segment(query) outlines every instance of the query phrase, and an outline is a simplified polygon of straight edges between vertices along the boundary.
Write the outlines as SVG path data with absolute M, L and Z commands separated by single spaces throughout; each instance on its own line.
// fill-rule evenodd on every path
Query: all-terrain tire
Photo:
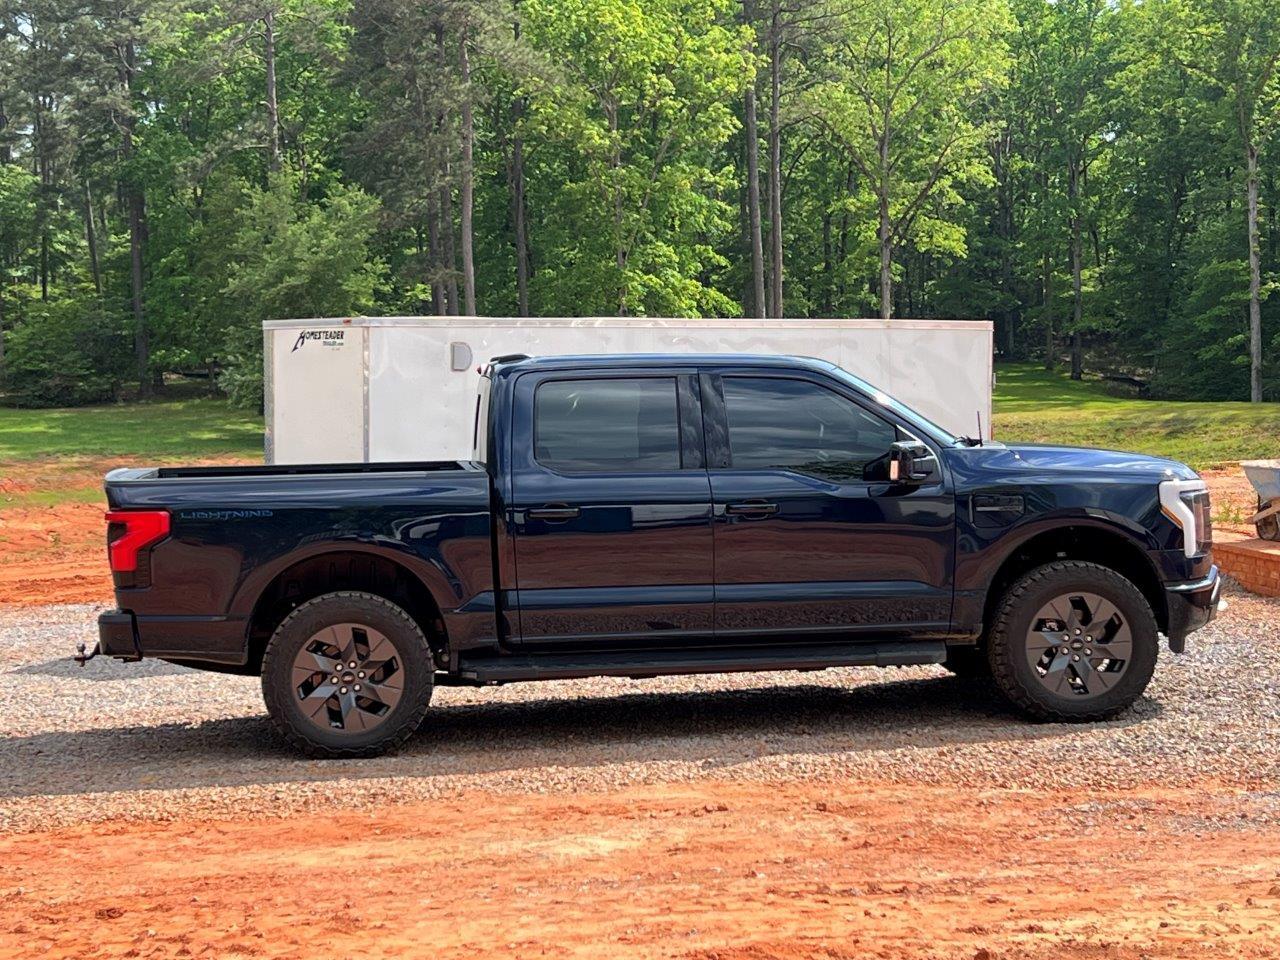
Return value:
M 1147 687 L 1154 671 L 1159 647 L 1158 624 L 1147 600 L 1132 582 L 1114 570 L 1090 562 L 1061 560 L 1036 568 L 1013 584 L 998 603 L 987 644 L 988 661 L 995 686 L 1014 707 L 1034 719 L 1053 722 L 1089 722 L 1110 719 L 1132 705 Z M 1113 687 L 1093 697 L 1054 693 L 1040 678 L 1027 658 L 1027 637 L 1034 617 L 1051 600 L 1073 592 L 1095 594 L 1114 605 L 1129 628 L 1132 641 L 1131 653 L 1123 672 Z
M 375 756 L 402 745 L 419 727 L 429 705 L 433 687 L 434 665 L 429 643 L 416 621 L 399 606 L 380 596 L 362 592 L 346 591 L 325 594 L 301 604 L 284 619 L 268 642 L 263 658 L 262 683 L 264 700 L 273 725 L 290 744 L 311 758 L 351 758 Z M 404 684 L 398 701 L 371 730 L 326 729 L 308 718 L 301 708 L 294 681 L 295 657 L 319 632 L 338 624 L 359 624 L 374 629 L 393 645 Z

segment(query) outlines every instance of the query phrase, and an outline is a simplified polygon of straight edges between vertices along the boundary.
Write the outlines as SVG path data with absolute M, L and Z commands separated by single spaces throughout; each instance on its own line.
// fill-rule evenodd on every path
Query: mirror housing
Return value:
M 890 447 L 888 468 L 890 482 L 901 484 L 917 484 L 922 483 L 934 477 L 936 473 L 936 459 L 930 450 L 923 442 L 916 440 L 894 442 Z

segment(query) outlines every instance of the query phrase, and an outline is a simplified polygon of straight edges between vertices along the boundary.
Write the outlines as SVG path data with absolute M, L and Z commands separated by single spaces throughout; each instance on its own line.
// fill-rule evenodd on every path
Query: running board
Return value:
M 664 675 L 793 670 L 819 670 L 836 667 L 863 666 L 899 666 L 941 663 L 946 659 L 946 647 L 943 641 L 917 641 L 741 648 L 719 648 L 559 654 L 516 655 L 460 660 L 457 677 L 462 680 L 481 684 L 607 676 L 617 676 L 641 679 Z

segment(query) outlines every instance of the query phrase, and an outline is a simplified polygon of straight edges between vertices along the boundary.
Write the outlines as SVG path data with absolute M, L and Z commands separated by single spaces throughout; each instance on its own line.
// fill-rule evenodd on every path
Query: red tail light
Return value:
M 166 511 L 127 510 L 123 511 L 108 511 L 105 516 L 108 523 L 108 548 L 110 567 L 113 573 L 131 573 L 137 570 L 139 552 L 168 535 L 170 528 L 170 514 Z

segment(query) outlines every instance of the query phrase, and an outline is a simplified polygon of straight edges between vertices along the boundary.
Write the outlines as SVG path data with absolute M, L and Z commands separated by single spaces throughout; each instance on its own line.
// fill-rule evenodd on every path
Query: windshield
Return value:
M 901 418 L 942 443 L 949 445 L 954 445 L 960 442 L 960 438 L 885 393 L 881 390 L 849 372 L 833 364 L 831 370 L 837 378 L 852 386 Z

